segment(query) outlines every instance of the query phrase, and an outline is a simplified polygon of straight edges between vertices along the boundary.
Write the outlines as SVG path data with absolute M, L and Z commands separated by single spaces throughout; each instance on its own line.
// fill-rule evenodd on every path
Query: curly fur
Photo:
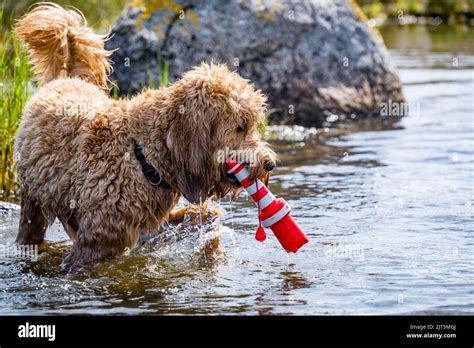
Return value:
M 225 171 L 225 163 L 217 163 L 214 154 L 222 148 L 253 150 L 257 153 L 259 164 L 251 169 L 252 176 L 267 180 L 269 174 L 265 169 L 266 163 L 275 161 L 274 154 L 258 137 L 257 126 L 264 118 L 266 111 L 265 97 L 245 80 L 222 65 L 202 64 L 188 72 L 179 80 L 168 87 L 157 90 L 148 89 L 130 99 L 112 99 L 101 89 L 107 85 L 107 74 L 110 70 L 107 59 L 110 52 L 103 50 L 103 41 L 89 29 L 80 26 L 77 14 L 55 5 L 44 4 L 37 7 L 18 22 L 16 33 L 26 42 L 35 70 L 44 84 L 27 103 L 16 140 L 15 149 L 18 173 L 21 180 L 22 213 L 17 241 L 21 243 L 42 243 L 48 224 L 57 217 L 74 243 L 72 250 L 64 262 L 65 267 L 120 255 L 126 247 L 135 247 L 141 232 L 150 233 L 155 230 L 165 221 L 173 218 L 172 210 L 182 194 L 192 203 L 204 202 L 210 196 L 221 198 L 230 191 L 236 193 L 241 189 L 228 181 Z M 171 189 L 149 185 L 134 154 L 135 144 L 141 144 L 147 159 L 170 185 Z
M 18 22 L 16 28 L 16 34 L 27 46 L 30 53 L 33 69 L 42 84 L 46 83 L 60 77 L 77 77 L 106 88 L 108 81 L 108 76 L 112 70 L 108 58 L 113 52 L 104 49 L 104 41 L 108 37 L 96 34 L 89 28 L 83 15 L 78 11 L 66 10 L 54 3 L 43 3 L 35 8 Z

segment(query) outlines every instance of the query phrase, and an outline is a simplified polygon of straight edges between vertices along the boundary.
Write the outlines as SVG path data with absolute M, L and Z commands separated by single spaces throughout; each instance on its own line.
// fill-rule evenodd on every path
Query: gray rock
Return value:
M 172 6 L 149 11 L 155 1 L 149 0 L 148 11 L 143 8 L 128 8 L 117 21 L 112 29 L 114 37 L 107 44 L 108 48 L 120 48 L 112 57 L 116 64 L 112 80 L 116 81 L 122 94 L 135 93 L 151 82 L 157 86 L 163 61 L 169 61 L 169 81 L 174 81 L 193 66 L 203 61 L 225 63 L 250 80 L 268 95 L 270 106 L 275 109 L 270 119 L 303 125 L 322 126 L 346 118 L 369 117 L 378 116 L 382 102 L 400 102 L 404 100 L 401 85 L 381 38 L 356 16 L 350 0 L 248 1 L 225 1 L 175 0 Z

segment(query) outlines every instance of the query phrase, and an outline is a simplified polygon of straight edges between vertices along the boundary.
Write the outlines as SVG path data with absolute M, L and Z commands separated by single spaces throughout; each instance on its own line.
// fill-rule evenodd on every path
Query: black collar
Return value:
M 170 185 L 164 181 L 157 171 L 151 164 L 147 162 L 143 153 L 143 149 L 141 145 L 136 145 L 134 150 L 136 158 L 140 162 L 144 175 L 153 186 L 159 186 L 167 189 L 171 189 Z

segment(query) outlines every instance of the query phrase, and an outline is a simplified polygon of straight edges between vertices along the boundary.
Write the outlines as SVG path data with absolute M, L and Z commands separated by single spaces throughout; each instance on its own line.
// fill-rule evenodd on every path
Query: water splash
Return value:
M 211 267 L 213 260 L 219 252 L 219 240 L 221 233 L 221 225 L 220 218 L 222 213 L 219 207 L 210 204 L 206 206 L 201 205 L 194 210 L 190 210 L 184 217 L 183 222 L 176 224 L 165 224 L 156 235 L 140 248 L 132 253 L 144 256 L 150 256 L 174 267 L 196 265 L 203 261 L 206 268 Z

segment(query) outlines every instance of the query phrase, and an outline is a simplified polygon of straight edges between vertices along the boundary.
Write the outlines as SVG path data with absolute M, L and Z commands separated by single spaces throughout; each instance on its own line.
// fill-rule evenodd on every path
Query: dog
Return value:
M 48 227 L 57 217 L 74 243 L 62 266 L 66 268 L 120 256 L 126 248 L 135 247 L 141 234 L 150 234 L 166 222 L 181 221 L 187 209 L 172 211 L 182 195 L 195 206 L 211 198 L 222 199 L 226 194 L 237 195 L 242 188 L 235 179 L 227 175 L 225 162 L 217 160 L 216 153 L 222 149 L 243 150 L 253 152 L 257 160 L 250 168 L 252 177 L 267 182 L 276 160 L 275 154 L 260 137 L 257 128 L 264 120 L 267 108 L 265 96 L 245 79 L 223 65 L 203 63 L 192 69 L 171 85 L 158 89 L 148 89 L 130 98 L 113 99 L 109 95 L 112 52 L 103 47 L 107 37 L 96 34 L 88 27 L 84 17 L 79 11 L 66 9 L 51 3 L 42 3 L 35 7 L 17 22 L 15 29 L 17 37 L 26 45 L 32 66 L 41 86 L 26 104 L 15 142 L 15 157 L 20 184 L 21 212 L 17 244 L 41 244 Z

